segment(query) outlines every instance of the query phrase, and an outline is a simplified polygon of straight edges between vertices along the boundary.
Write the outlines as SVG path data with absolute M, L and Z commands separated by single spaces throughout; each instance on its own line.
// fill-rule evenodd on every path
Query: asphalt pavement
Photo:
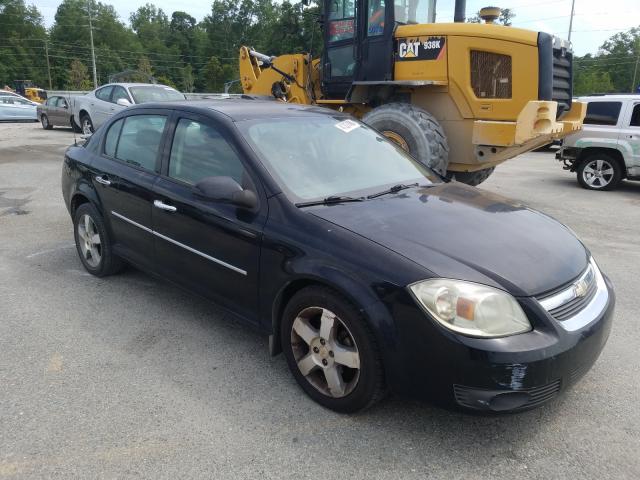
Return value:
M 486 417 L 448 411 L 418 402 L 393 397 L 363 414 L 344 416 L 325 410 L 308 399 L 295 383 L 282 356 L 270 358 L 266 340 L 205 301 L 131 268 L 119 275 L 98 280 L 84 272 L 73 245 L 72 225 L 59 189 L 64 148 L 74 141 L 71 130 L 45 131 L 35 124 L 0 124 L 0 478 L 72 478 L 359 479 L 557 478 L 620 479 L 640 478 L 640 327 L 640 183 L 625 182 L 616 192 L 590 192 L 578 187 L 573 174 L 563 171 L 551 153 L 528 153 L 501 166 L 482 188 L 520 200 L 551 215 L 574 229 L 615 284 L 618 300 L 612 334 L 596 365 L 568 394 L 537 410 L 519 414 Z

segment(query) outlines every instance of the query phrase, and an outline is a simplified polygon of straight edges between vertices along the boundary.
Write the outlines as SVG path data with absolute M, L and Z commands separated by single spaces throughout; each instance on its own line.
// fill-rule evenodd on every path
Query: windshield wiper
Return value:
M 364 197 L 337 196 L 336 196 L 329 196 L 321 200 L 312 201 L 296 203 L 295 206 L 298 207 L 303 207 L 319 205 L 330 205 L 342 203 L 355 202 L 359 202 L 364 201 Z
M 388 194 L 394 194 L 406 189 L 419 186 L 419 183 L 414 183 L 410 184 L 398 184 L 393 186 L 386 190 L 366 196 L 367 199 L 371 199 L 379 197 Z

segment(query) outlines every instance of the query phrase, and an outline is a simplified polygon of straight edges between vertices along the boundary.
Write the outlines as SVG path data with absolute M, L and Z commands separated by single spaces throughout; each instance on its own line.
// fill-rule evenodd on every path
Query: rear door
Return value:
M 196 115 L 182 113 L 176 119 L 173 137 L 161 176 L 154 188 L 154 205 L 152 216 L 157 258 L 163 275 L 237 312 L 247 319 L 257 321 L 258 277 L 259 253 L 262 231 L 266 218 L 266 201 L 261 202 L 262 207 L 252 212 L 227 204 L 205 200 L 194 195 L 194 185 L 204 177 L 225 176 L 233 178 L 245 188 L 250 188 L 261 197 L 260 185 L 253 180 L 244 160 L 242 151 L 232 139 L 232 126 Z
M 628 102 L 627 112 L 623 118 L 622 126 L 618 140 L 625 154 L 626 168 L 637 167 L 629 174 L 633 176 L 640 176 L 640 101 Z
M 95 187 L 99 194 L 114 237 L 116 251 L 133 262 L 153 270 L 154 262 L 153 237 L 151 231 L 152 190 L 160 168 L 160 159 L 163 151 L 165 139 L 163 135 L 168 124 L 168 115 L 165 111 L 145 110 L 144 113 L 127 116 L 111 124 L 104 138 L 101 153 L 91 165 Z

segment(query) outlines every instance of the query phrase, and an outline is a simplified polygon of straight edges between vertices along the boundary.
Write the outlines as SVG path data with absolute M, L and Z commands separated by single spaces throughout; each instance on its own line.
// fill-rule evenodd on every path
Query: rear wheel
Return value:
M 101 277 L 115 273 L 122 269 L 124 265 L 123 261 L 113 253 L 112 243 L 105 226 L 103 219 L 95 207 L 87 202 L 78 207 L 74 214 L 74 234 L 77 250 L 84 267 L 90 273 L 96 276 Z
M 41 117 L 41 122 L 43 129 L 47 130 L 51 130 L 53 127 L 53 125 L 51 125 L 47 115 L 46 114 L 42 114 Z
M 343 413 L 350 413 L 366 409 L 381 399 L 385 393 L 382 364 L 375 340 L 360 312 L 344 297 L 325 287 L 313 286 L 305 288 L 296 294 L 286 306 L 281 324 L 281 341 L 288 365 L 297 382 L 309 396 L 324 407 Z
M 495 167 L 488 168 L 472 172 L 455 172 L 451 171 L 447 172 L 447 178 L 461 182 L 469 185 L 476 186 L 480 184 L 486 180 L 494 171 Z
M 390 103 L 375 108 L 363 116 L 362 121 L 376 129 L 392 141 L 413 155 L 418 161 L 443 175 L 447 172 L 449 148 L 443 129 L 435 117 L 423 109 L 407 103 Z
M 605 153 L 597 152 L 590 155 L 581 162 L 577 170 L 577 179 L 580 185 L 584 188 L 594 190 L 610 190 L 616 187 L 622 181 L 623 171 L 618 162 L 611 156 Z

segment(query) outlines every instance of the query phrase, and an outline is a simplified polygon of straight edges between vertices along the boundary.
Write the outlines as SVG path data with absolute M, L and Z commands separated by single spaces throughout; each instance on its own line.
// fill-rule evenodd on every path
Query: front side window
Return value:
M 378 133 L 360 122 L 342 117 L 320 116 L 315 117 L 309 116 L 302 119 L 286 118 L 237 122 L 238 127 L 245 138 L 256 152 L 271 175 L 294 202 L 315 200 L 335 195 L 361 196 L 378 191 L 383 188 L 401 183 L 412 183 L 429 184 L 438 182 L 436 175 Z
M 108 147 L 113 152 L 112 156 L 126 163 L 151 171 L 155 171 L 159 151 L 166 120 L 166 116 L 156 115 L 134 115 L 122 119 L 123 123 L 117 140 L 110 138 L 110 134 L 115 134 L 119 121 L 113 124 L 109 131 L 105 140 L 105 154 Z M 118 143 L 114 147 L 114 141 Z
M 128 101 L 130 101 L 129 97 L 126 91 L 123 87 L 117 86 L 116 86 L 113 91 L 111 98 L 112 103 L 116 103 L 120 99 L 124 99 Z
M 219 176 L 229 176 L 242 185 L 244 169 L 241 161 L 235 150 L 223 136 L 219 130 L 211 125 L 184 118 L 178 122 L 174 136 L 169 163 L 169 177 L 194 185 L 206 177 Z
M 622 102 L 590 102 L 587 107 L 587 112 L 583 124 L 614 126 L 617 124 L 618 118 L 621 110 Z
M 98 99 L 109 102 L 110 100 L 110 96 L 113 89 L 113 86 L 107 86 L 100 89 L 95 92 L 95 95 Z
M 57 97 L 57 99 L 56 106 L 60 108 L 65 108 L 68 106 L 65 98 L 61 97 Z M 54 98 L 56 98 L 55 96 Z
M 633 127 L 640 127 L 640 104 L 636 104 L 633 109 L 630 122 L 630 126 Z
M 368 12 L 368 23 L 367 32 L 368 36 L 377 36 L 382 35 L 384 31 L 385 9 L 385 0 L 369 0 L 367 14 Z
M 353 38 L 354 34 L 355 18 L 355 0 L 338 0 L 330 2 L 329 21 L 329 41 L 332 42 Z

